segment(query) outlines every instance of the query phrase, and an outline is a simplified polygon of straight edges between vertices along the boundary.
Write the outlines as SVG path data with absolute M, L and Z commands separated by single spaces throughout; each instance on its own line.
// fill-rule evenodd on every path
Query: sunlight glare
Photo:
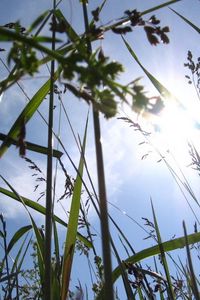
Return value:
M 176 104 L 171 103 L 166 106 L 160 114 L 154 127 L 156 128 L 153 140 L 154 145 L 160 150 L 167 149 L 177 156 L 180 162 L 184 162 L 188 156 L 188 142 L 193 142 L 197 139 L 197 135 L 199 132 L 196 127 L 197 123 L 188 110 L 181 107 Z

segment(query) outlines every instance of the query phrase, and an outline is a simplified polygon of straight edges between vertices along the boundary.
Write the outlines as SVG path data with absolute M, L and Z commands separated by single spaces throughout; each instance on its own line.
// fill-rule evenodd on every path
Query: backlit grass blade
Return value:
M 11 144 L 11 140 L 9 139 L 17 139 L 18 136 L 20 132 L 22 124 L 26 124 L 31 118 L 34 114 L 48 93 L 50 89 L 50 78 L 36 93 L 20 114 L 8 133 L 7 138 L 2 144 L 0 147 L 0 158 L 1 158 Z M 60 67 L 55 73 L 54 75 L 54 79 L 55 81 L 58 77 L 61 71 Z
M 24 261 L 28 250 L 31 242 L 31 237 L 29 240 L 25 248 L 24 250 L 24 248 L 26 240 L 28 236 L 29 235 L 27 235 L 21 244 L 21 245 L 16 256 L 15 257 L 13 265 L 11 269 L 11 274 L 15 272 L 17 274 L 12 282 L 12 287 L 10 288 L 14 289 L 15 285 L 17 290 L 18 290 L 18 275 L 22 270 L 22 265 Z
M 196 300 L 200 300 L 200 297 L 197 284 L 197 280 L 195 274 L 192 261 L 191 254 L 189 246 L 187 232 L 185 222 L 183 222 L 184 236 L 185 236 L 186 248 L 187 253 L 188 263 L 190 274 L 190 282 L 193 293 L 194 296 Z
M 33 31 L 35 29 L 42 23 L 43 27 L 42 25 L 42 29 L 49 18 L 52 13 L 52 12 L 48 10 L 44 12 L 36 18 L 30 26 L 27 31 L 29 33 Z
M 23 235 L 29 231 L 31 228 L 32 230 L 32 226 L 30 225 L 25 226 L 22 227 L 18 230 L 17 230 L 11 239 L 9 243 L 7 249 L 8 254 L 11 250 Z
M 52 295 L 52 299 L 60 299 L 61 289 L 61 277 L 60 279 L 61 273 L 61 269 L 62 265 L 61 262 L 61 258 L 59 248 L 59 240 L 56 223 L 54 219 L 53 220 L 53 224 L 54 248 L 55 258 L 55 262 L 52 267 L 52 292 L 51 290 Z
M 200 34 L 200 28 L 198 27 L 186 18 L 173 9 L 171 7 L 170 9 L 177 15 L 189 25 L 198 33 Z
M 141 13 L 141 15 L 143 15 L 153 12 L 157 10 L 161 10 L 160 9 L 175 3 L 182 1 L 183 0 L 173 0 L 169 1 L 154 7 L 146 10 Z
M 0 27 L 0 41 L 4 42 L 13 41 L 17 41 L 22 43 L 33 48 L 43 52 L 43 53 L 47 54 L 52 58 L 50 59 L 54 59 L 61 63 L 62 62 L 64 62 L 64 60 L 63 56 L 58 53 L 60 52 L 54 51 L 38 43 L 36 39 L 33 37 L 26 37 L 26 36 L 10 30 Z
M 20 194 L 20 198 L 14 193 L 4 188 L 0 187 L 0 193 L 1 193 L 19 202 L 23 203 L 28 207 L 29 207 L 42 214 L 45 215 L 46 211 L 46 208 L 38 203 L 39 202 L 36 202 L 27 198 L 23 197 Z M 86 247 L 90 248 L 92 247 L 91 242 L 87 240 L 84 236 L 79 233 L 77 233 L 77 238 L 82 242 L 83 242 Z M 53 217 L 55 221 L 62 225 L 66 227 L 68 226 L 66 222 L 65 222 L 57 216 L 55 214 Z
M 141 63 L 133 50 L 124 37 L 122 35 L 122 38 L 127 48 L 131 55 L 139 65 L 150 80 L 161 96 L 165 101 L 164 103 L 166 103 L 172 101 L 172 102 L 177 104 L 179 108 L 180 108 L 185 111 L 186 110 L 187 110 L 185 106 L 181 103 L 179 99 L 172 94 L 169 90 L 152 75 Z M 199 128 L 200 125 L 198 121 L 194 119 L 193 120 L 195 123 L 195 127 L 198 128 Z
M 37 246 L 37 250 L 38 266 L 39 266 L 41 282 L 43 282 L 44 278 L 44 240 L 41 233 L 34 220 L 25 203 L 18 193 L 17 192 L 9 183 L 4 177 L 0 175 L 0 176 L 2 179 L 8 186 L 11 190 L 16 196 L 23 205 L 28 214 L 28 215 L 30 219 L 33 230 L 35 234 L 36 242 Z
M 157 220 L 152 200 L 151 201 L 151 205 L 153 216 L 154 223 L 156 235 L 157 237 L 158 244 L 160 251 L 160 256 L 161 260 L 165 273 L 165 274 L 168 284 L 166 287 L 167 287 L 168 293 L 170 297 L 170 299 L 174 299 L 175 300 L 175 297 L 172 285 L 170 274 L 169 270 L 168 265 L 163 247 L 162 241 L 159 228 L 157 221 Z
M 43 154 L 47 155 L 47 148 L 37 144 L 31 143 L 26 141 L 26 149 L 32 151 Z M 4 141 L 7 140 L 13 145 L 17 145 L 18 144 L 17 141 L 11 138 L 10 138 L 6 135 L 2 133 L 0 133 L 0 140 Z M 54 149 L 53 152 L 53 156 L 57 158 L 60 158 L 63 154 L 63 153 L 59 151 Z
M 122 37 L 122 38 L 128 50 L 131 55 L 139 65 L 150 80 L 154 86 L 158 91 L 162 97 L 168 101 L 172 100 L 173 101 L 177 102 L 180 107 L 184 109 L 185 109 L 184 107 L 178 99 L 164 86 L 146 69 L 145 68 L 141 63 L 133 50 L 129 44 L 123 36 Z
M 78 173 L 75 182 L 74 188 L 71 205 L 69 219 L 68 224 L 68 228 L 65 243 L 65 247 L 63 259 L 62 278 L 62 285 L 61 300 L 65 300 L 68 292 L 72 266 L 76 240 L 79 214 L 81 197 L 82 185 L 82 180 L 84 165 L 84 157 L 86 142 L 87 130 L 88 118 L 87 118 L 84 136 L 80 160 L 79 162 Z
M 156 256 L 154 255 L 160 254 L 160 249 L 159 245 L 155 245 L 155 246 L 148 248 L 145 249 L 128 258 L 123 261 L 127 264 L 135 264 L 149 257 Z M 184 248 L 186 245 L 185 236 L 178 238 L 164 242 L 163 241 L 162 245 L 164 252 L 169 252 L 180 248 Z M 188 241 L 188 245 L 194 244 L 200 242 L 200 232 L 196 233 L 195 233 L 188 235 L 187 234 Z M 121 275 L 120 267 L 119 266 L 113 271 L 112 276 L 113 284 Z M 101 293 L 95 298 L 99 300 L 100 300 L 102 295 Z
M 156 6 L 146 10 L 142 12 L 140 12 L 141 15 L 145 15 L 147 14 L 155 11 L 170 5 L 178 2 L 182 0 L 172 0 Z M 109 25 L 103 28 L 105 32 L 106 31 L 107 31 L 114 28 L 114 27 L 122 25 L 128 23 L 126 22 L 130 22 L 130 18 L 128 16 L 127 18 L 123 18 L 123 19 L 111 25 Z
M 61 21 L 64 26 L 65 31 L 67 34 L 67 35 L 72 42 L 74 42 L 78 40 L 79 39 L 80 39 L 79 35 L 77 34 L 71 25 L 67 20 L 61 11 L 62 10 L 56 9 L 58 10 L 55 10 L 54 14 L 59 21 L 60 23 Z

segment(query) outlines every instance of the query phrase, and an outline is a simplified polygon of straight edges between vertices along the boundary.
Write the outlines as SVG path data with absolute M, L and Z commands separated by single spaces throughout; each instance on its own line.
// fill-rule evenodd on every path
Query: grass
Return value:
M 0 92 L 6 92 L 9 87 L 20 86 L 20 80 L 25 75 L 36 76 L 42 65 L 49 67 L 49 79 L 41 85 L 16 119 L 7 134 L 1 133 L 0 156 L 2 160 L 11 145 L 18 145 L 19 154 L 31 164 L 33 172 L 40 169 L 35 162 L 26 157 L 27 150 L 46 155 L 46 174 L 43 179 L 46 185 L 46 198 L 45 205 L 19 194 L 16 187 L 0 174 L 3 185 L 0 189 L 2 195 L 9 197 L 11 201 L 21 203 L 29 219 L 29 224 L 21 227 L 8 238 L 5 216 L 0 216 L 1 227 L 0 234 L 3 252 L 0 267 L 0 280 L 4 299 L 87 299 L 110 300 L 119 299 L 122 291 L 117 291 L 115 283 L 121 276 L 123 293 L 127 299 L 195 299 L 199 299 L 199 281 L 194 266 L 192 256 L 199 261 L 198 248 L 200 237 L 196 224 L 194 233 L 188 234 L 184 222 L 182 236 L 163 242 L 162 235 L 153 201 L 151 201 L 152 222 L 147 218 L 143 218 L 146 222 L 145 228 L 140 225 L 155 245 L 138 251 L 134 250 L 132 243 L 121 228 L 120 220 L 116 221 L 108 209 L 107 191 L 102 144 L 101 125 L 101 114 L 107 119 L 117 116 L 119 104 L 128 105 L 136 111 L 151 113 L 158 110 L 158 102 L 149 108 L 150 99 L 137 79 L 127 84 L 120 83 L 118 79 L 124 69 L 121 64 L 104 55 L 102 45 L 94 51 L 95 44 L 108 30 L 119 35 L 131 58 L 137 63 L 160 94 L 160 102 L 166 103 L 168 98 L 174 98 L 171 92 L 152 74 L 142 64 L 124 35 L 139 27 L 143 28 L 150 44 L 168 43 L 168 27 L 160 27 L 160 20 L 153 16 L 146 20 L 145 16 L 178 1 L 169 1 L 140 13 L 128 10 L 119 21 L 112 21 L 111 25 L 99 26 L 98 21 L 108 0 L 104 0 L 98 8 L 92 12 L 92 20 L 88 18 L 87 1 L 81 1 L 80 6 L 83 10 L 84 33 L 78 34 L 54 0 L 52 9 L 44 13 L 35 20 L 27 30 L 18 23 L 0 27 L 0 40 L 10 43 L 7 58 L 12 68 L 7 78 L 0 82 Z M 75 96 L 84 100 L 84 104 L 92 107 L 94 138 L 94 148 L 96 152 L 97 186 L 98 193 L 88 166 L 86 151 L 86 144 L 89 140 L 88 135 L 88 128 L 91 117 L 87 114 L 84 131 L 82 130 L 83 138 L 77 137 L 63 101 L 66 93 L 67 97 Z M 37 112 L 41 116 L 41 122 L 45 121 L 48 136 L 47 147 L 26 142 L 26 128 Z M 73 271 L 77 258 L 77 252 L 83 254 L 87 261 L 91 280 L 91 286 L 83 287 L 81 281 L 73 293 Z M 160 153 L 159 149 L 155 149 L 164 161 L 176 182 L 194 201 L 199 209 L 199 202 L 183 172 L 181 179 L 168 162 Z M 79 163 L 70 155 L 69 146 L 60 134 L 61 122 L 65 131 L 68 125 L 79 153 Z M 101 250 L 97 244 L 94 230 L 90 222 L 89 206 L 92 206 L 99 221 L 101 232 Z M 188 69 L 193 73 L 193 85 L 197 76 L 196 91 L 198 95 L 199 64 L 193 63 L 193 57 L 189 55 Z M 63 209 L 68 217 L 58 217 L 54 211 L 57 202 L 63 203 L 62 198 L 70 203 Z M 193 165 L 199 171 L 200 162 L 198 150 L 190 144 L 190 153 Z M 150 143 L 149 137 L 139 124 L 128 118 L 121 118 L 138 131 Z M 57 175 L 60 170 L 65 180 L 64 194 L 58 198 L 56 189 L 60 179 Z M 184 247 L 186 261 L 172 259 L 171 252 Z M 48 96 L 49 101 L 48 122 L 39 109 Z M 45 227 L 40 228 L 33 216 L 33 211 L 45 217 Z M 173 10 L 175 14 L 189 26 L 199 33 L 199 28 L 183 16 Z M 51 18 L 51 37 L 39 35 Z M 71 178 L 65 168 L 66 160 L 72 165 L 75 179 Z M 32 270 L 26 270 L 26 260 L 31 251 L 33 259 Z M 59 120 L 55 118 L 55 104 L 60 106 Z M 65 229 L 64 242 L 60 238 L 60 225 Z M 113 236 L 114 231 L 119 236 L 121 247 Z M 151 266 L 145 266 L 145 260 L 152 258 Z M 53 149 L 53 137 L 57 142 L 57 150 Z M 61 112 L 64 112 L 65 122 L 61 121 Z M 192 210 L 194 217 L 198 220 L 196 213 Z M 113 260 L 118 265 L 113 268 Z M 52 47 L 45 46 L 48 41 Z M 177 99 L 176 101 L 183 109 L 182 105 Z M 39 58 L 39 52 L 44 56 Z M 50 68 L 46 63 L 50 62 Z M 59 127 L 57 133 L 55 127 Z

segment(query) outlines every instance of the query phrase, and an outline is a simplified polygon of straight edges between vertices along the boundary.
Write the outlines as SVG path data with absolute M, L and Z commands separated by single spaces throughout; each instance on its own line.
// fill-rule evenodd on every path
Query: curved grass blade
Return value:
M 15 277 L 20 273 L 18 272 L 19 273 L 16 272 L 12 273 L 12 274 L 1 277 L 0 278 L 0 283 L 6 281 L 13 279 L 13 277 Z
M 190 282 L 193 293 L 194 296 L 196 300 L 200 300 L 200 297 L 197 284 L 197 280 L 195 274 L 192 261 L 190 250 L 188 241 L 188 237 L 185 223 L 183 220 L 183 226 L 185 239 L 186 247 L 188 262 L 190 273 Z
M 32 151 L 43 154 L 46 154 L 47 156 L 47 148 L 37 144 L 31 143 L 26 141 L 26 149 Z M 5 141 L 7 139 L 11 144 L 16 145 L 18 144 L 17 141 L 11 138 L 10 138 L 6 135 L 2 133 L 0 133 L 0 140 Z M 54 149 L 53 152 L 53 156 L 56 158 L 62 158 L 60 157 L 64 154 L 62 152 Z
M 79 35 L 77 34 L 69 22 L 68 22 L 63 14 L 60 9 L 56 9 L 58 10 L 55 10 L 54 14 L 59 21 L 60 22 L 62 22 L 64 30 L 67 34 L 67 35 L 71 41 L 72 42 L 74 42 L 78 40 L 79 39 L 80 39 Z
M 0 193 L 1 193 L 19 202 L 24 203 L 28 207 L 29 207 L 42 214 L 45 215 L 46 211 L 46 208 L 38 203 L 27 198 L 20 196 L 20 198 L 17 197 L 16 194 L 1 187 L 0 188 Z M 79 233 L 77 233 L 77 238 L 82 242 L 83 242 L 86 247 L 90 248 L 92 247 L 91 242 L 87 240 L 84 236 Z M 54 215 L 53 217 L 55 221 L 62 225 L 66 227 L 69 226 L 63 220 L 58 217 L 59 216 Z M 20 200 L 21 198 L 23 201 L 23 202 Z
M 152 200 L 151 201 L 151 205 L 153 216 L 155 229 L 157 237 L 158 244 L 160 251 L 160 256 L 161 260 L 165 273 L 165 274 L 168 284 L 166 287 L 168 291 L 168 295 L 171 297 L 169 298 L 175 300 L 175 297 L 172 285 L 170 274 L 167 261 L 165 254 L 165 252 L 162 245 L 162 241 L 159 228 L 157 221 L 157 220 Z
M 82 186 L 82 180 L 84 165 L 84 156 L 86 143 L 87 129 L 88 121 L 88 117 L 87 117 L 84 136 L 82 148 L 81 155 L 79 163 L 78 172 L 75 182 L 74 188 L 71 205 L 69 218 L 67 234 L 65 244 L 65 248 L 63 258 L 62 281 L 61 300 L 65 300 L 67 296 L 69 285 L 70 279 L 74 253 L 77 233 L 79 213 L 80 207 L 81 196 Z
M 8 134 L 6 139 L 2 144 L 0 147 L 0 158 L 1 158 L 11 144 L 11 141 L 8 139 L 16 139 L 19 135 L 22 124 L 26 124 L 31 118 L 38 108 L 40 104 L 41 104 L 45 97 L 48 93 L 50 89 L 50 84 L 51 80 L 49 79 L 36 93 L 32 98 L 30 101 L 23 110 L 11 128 Z M 55 73 L 54 75 L 54 79 L 55 81 L 58 77 L 61 71 L 60 67 Z
M 122 35 L 122 38 L 127 48 L 131 55 L 139 65 L 150 80 L 156 89 L 157 89 L 161 96 L 165 101 L 165 103 L 172 101 L 172 102 L 177 104 L 179 108 L 185 111 L 187 110 L 185 106 L 163 85 L 146 69 L 144 67 L 139 60 L 135 53 L 126 40 Z M 200 128 L 200 125 L 198 121 L 192 117 L 193 120 L 196 128 Z
M 39 229 L 36 224 L 24 201 L 23 200 L 14 188 L 9 183 L 4 177 L 0 175 L 0 176 L 2 179 L 8 186 L 15 195 L 23 205 L 29 216 L 31 223 L 36 239 L 38 259 L 38 263 L 40 272 L 40 277 L 42 283 L 44 279 L 44 240 L 40 230 Z
M 52 58 L 50 59 L 54 59 L 61 63 L 64 62 L 64 59 L 62 55 L 60 55 L 58 51 L 53 51 L 46 47 L 38 43 L 37 40 L 32 37 L 26 37 L 26 36 L 1 27 L 0 28 L 0 41 L 4 42 L 11 41 L 17 41 L 27 45 L 38 50 L 43 52 L 43 53 L 47 54 Z
M 18 230 L 17 230 L 11 239 L 9 243 L 7 248 L 7 252 L 9 253 L 13 247 L 25 233 L 27 233 L 31 228 L 32 230 L 32 226 L 30 225 L 25 226 L 22 227 Z
M 172 4 L 177 3 L 175 2 L 183 1 L 181 0 L 172 0 L 156 6 L 146 10 L 140 13 L 141 15 L 145 15 L 149 13 L 153 12 L 160 9 Z M 123 19 L 111 25 L 107 26 L 102 29 L 105 31 L 109 31 L 109 30 L 114 28 L 115 27 L 125 24 L 128 22 L 130 22 L 130 18 L 128 16 L 127 18 L 123 18 Z
M 18 294 L 18 275 L 21 271 L 21 268 L 27 253 L 29 247 L 31 242 L 31 237 L 29 240 L 24 251 L 22 252 L 23 249 L 27 238 L 28 238 L 28 235 L 27 235 L 22 243 L 18 252 L 14 260 L 14 263 L 11 270 L 11 274 L 14 274 L 12 273 L 16 272 L 16 275 L 13 281 L 12 282 L 11 290 L 13 290 L 16 285 L 17 294 Z
M 53 224 L 54 242 L 54 248 L 55 258 L 55 262 L 52 268 L 52 292 L 51 290 L 52 295 L 52 299 L 60 299 L 61 289 L 61 282 L 60 278 L 61 274 L 61 263 L 59 245 L 59 240 L 58 233 L 55 220 L 53 218 Z
M 146 69 L 144 67 L 141 63 L 133 50 L 129 44 L 123 36 L 122 35 L 122 39 L 128 50 L 131 55 L 139 65 L 147 76 L 158 91 L 162 97 L 169 101 L 171 100 L 176 101 L 181 108 L 185 109 L 185 108 L 175 96 L 164 86 Z
M 141 13 L 141 15 L 144 15 L 155 11 L 165 7 L 172 4 L 182 1 L 183 0 L 173 0 L 169 1 L 154 7 L 146 10 Z
M 42 23 L 43 27 L 42 25 L 43 28 L 45 24 L 47 20 L 48 20 L 52 13 L 52 12 L 48 10 L 44 12 L 36 18 L 30 26 L 27 31 L 29 33 L 33 31 L 35 29 Z
M 173 9 L 171 7 L 170 10 L 171 10 L 183 20 L 195 30 L 196 32 L 200 34 L 200 28 L 195 25 L 190 21 L 186 18 Z
M 147 258 L 160 254 L 160 249 L 159 245 L 155 245 L 155 246 L 148 248 L 145 249 L 128 258 L 123 261 L 127 264 L 135 264 Z M 184 248 L 186 245 L 185 236 L 178 238 L 164 242 L 163 241 L 162 245 L 164 252 L 167 252 L 175 250 L 180 248 Z M 200 232 L 196 233 L 195 233 L 188 235 L 187 234 L 188 241 L 188 245 L 193 244 L 194 244 L 200 241 Z M 113 284 L 121 275 L 120 267 L 119 266 L 113 271 L 112 276 Z M 102 290 L 96 298 L 96 300 L 100 300 L 102 295 Z

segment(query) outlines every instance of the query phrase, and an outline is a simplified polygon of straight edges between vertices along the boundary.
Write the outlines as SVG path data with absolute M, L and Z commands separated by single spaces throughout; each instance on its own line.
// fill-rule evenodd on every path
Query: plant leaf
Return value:
M 9 183 L 4 177 L 0 175 L 0 176 L 4 182 L 5 182 L 15 195 L 18 199 L 23 205 L 29 216 L 33 230 L 34 231 L 37 245 L 38 261 L 40 273 L 40 279 L 42 283 L 44 279 L 44 250 L 45 252 L 44 245 L 44 240 L 39 229 L 36 224 L 33 218 L 26 205 L 26 204 L 14 188 Z
M 154 256 L 158 254 L 160 254 L 160 249 L 159 245 L 155 245 L 155 246 L 148 248 L 145 249 L 128 258 L 123 261 L 127 264 L 135 264 L 146 258 Z M 186 245 L 185 236 L 178 238 L 164 242 L 163 241 L 162 245 L 164 252 L 167 252 L 175 250 L 180 248 L 184 248 Z M 195 233 L 188 235 L 187 234 L 188 241 L 188 245 L 194 244 L 199 242 L 200 240 L 200 232 L 196 233 Z M 120 268 L 119 266 L 112 272 L 113 283 L 118 279 L 121 274 Z M 96 298 L 96 300 L 100 300 L 102 295 L 102 290 Z
M 50 89 L 50 78 L 36 93 L 20 114 L 10 130 L 5 141 L 4 141 L 0 147 L 0 158 L 1 158 L 11 144 L 11 140 L 9 139 L 16 139 L 18 136 L 20 132 L 21 126 L 22 123 L 26 124 L 31 118 L 38 108 L 40 104 L 41 104 L 45 97 L 48 93 Z M 55 73 L 54 78 L 55 81 L 58 77 L 61 71 L 60 67 Z
M 21 196 L 20 195 L 20 200 L 14 193 L 5 189 L 1 187 L 0 188 L 0 193 L 1 193 L 17 201 L 22 203 L 21 198 L 22 199 L 25 205 L 44 215 L 45 215 L 46 211 L 46 208 L 38 203 L 27 198 Z M 92 247 L 91 242 L 88 241 L 84 236 L 79 233 L 77 233 L 77 237 L 80 241 L 84 243 L 86 247 L 90 248 Z M 64 226 L 67 227 L 67 223 L 66 223 L 61 219 L 58 216 L 54 215 L 53 217 L 55 221 Z
M 26 141 L 26 149 L 28 149 L 28 150 L 43 154 L 46 154 L 47 156 L 47 148 L 37 144 L 31 143 Z M 6 135 L 2 133 L 0 133 L 0 140 L 5 141 L 6 139 L 12 143 L 10 144 L 17 145 L 17 141 L 11 138 L 10 138 Z M 60 158 L 63 154 L 63 153 L 59 151 L 54 149 L 53 152 L 53 156 L 57 158 Z
M 143 15 L 153 12 L 169 5 L 176 3 L 180 1 L 183 1 L 181 0 L 173 0 L 169 1 L 154 7 L 146 10 L 142 12 L 141 11 L 141 15 Z
M 146 69 L 145 68 L 141 63 L 135 53 L 126 40 L 122 35 L 122 38 L 128 50 L 131 55 L 139 65 L 150 80 L 154 86 L 158 91 L 163 98 L 167 101 L 176 101 L 179 106 L 180 107 L 185 110 L 185 108 L 179 100 L 164 86 Z
M 62 283 L 61 300 L 65 300 L 68 292 L 70 278 L 71 274 L 71 270 L 73 261 L 73 257 L 75 248 L 76 237 L 77 235 L 78 221 L 80 206 L 82 186 L 82 180 L 84 164 L 84 157 L 86 142 L 87 128 L 88 122 L 88 118 L 87 118 L 83 143 L 80 160 L 79 162 L 78 173 L 75 182 L 74 188 L 71 205 L 69 218 L 67 234 L 65 243 L 65 247 L 63 259 L 62 279 Z
M 200 34 L 200 28 L 195 25 L 190 21 L 180 14 L 174 10 L 175 9 L 170 8 L 173 12 L 181 18 L 183 19 L 181 20 L 183 20 L 189 25 L 198 33 Z
M 164 269 L 166 278 L 168 283 L 167 287 L 166 287 L 168 291 L 168 295 L 171 297 L 169 298 L 175 300 L 175 297 L 172 285 L 170 274 L 167 261 L 165 254 L 165 252 L 162 245 L 162 241 L 159 228 L 157 221 L 157 220 L 152 200 L 151 201 L 151 205 L 153 216 L 155 229 L 157 237 L 158 244 L 160 252 L 161 261 Z
M 9 253 L 13 247 L 24 234 L 29 231 L 32 227 L 31 225 L 26 225 L 28 226 L 24 226 L 20 228 L 20 229 L 16 231 L 9 243 L 7 248 L 7 252 Z
M 63 23 L 65 31 L 67 34 L 70 40 L 73 42 L 78 41 L 76 40 L 80 39 L 79 35 L 77 34 L 71 25 L 66 19 L 62 12 L 60 11 L 62 10 L 57 9 L 56 11 L 55 9 L 54 15 L 56 16 L 59 21 Z

